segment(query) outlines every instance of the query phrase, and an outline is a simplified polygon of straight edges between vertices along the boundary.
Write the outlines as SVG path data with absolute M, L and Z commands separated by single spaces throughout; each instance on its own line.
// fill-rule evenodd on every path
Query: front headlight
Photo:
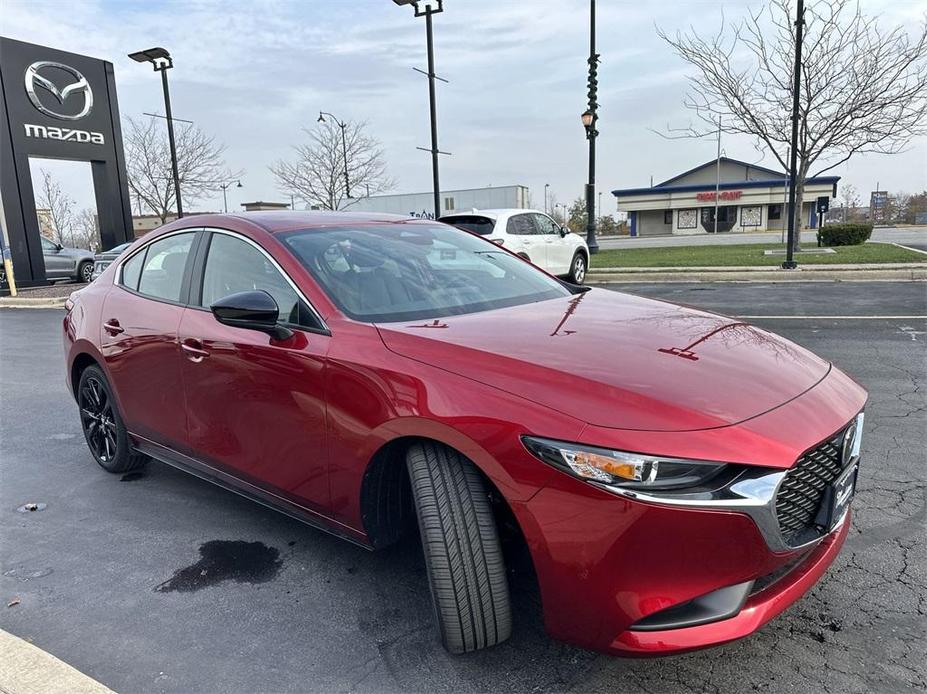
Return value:
M 727 466 L 722 463 L 686 460 L 645 455 L 527 436 L 523 436 L 522 440 L 527 449 L 540 460 L 579 478 L 616 487 L 645 490 L 678 489 L 700 485 L 721 472 Z

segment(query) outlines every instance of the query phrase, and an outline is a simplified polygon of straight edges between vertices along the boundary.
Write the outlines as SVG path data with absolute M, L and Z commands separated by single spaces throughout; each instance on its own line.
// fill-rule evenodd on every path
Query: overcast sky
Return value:
M 284 200 L 266 167 L 273 161 L 291 156 L 290 146 L 303 138 L 300 127 L 313 125 L 321 109 L 345 120 L 367 120 L 370 133 L 383 143 L 390 173 L 398 182 L 397 192 L 427 192 L 431 185 L 430 156 L 414 148 L 429 145 L 427 79 L 412 69 L 426 65 L 424 20 L 388 0 L 346 0 L 179 2 L 1 0 L 0 31 L 6 36 L 108 60 L 114 64 L 122 116 L 164 111 L 158 75 L 125 57 L 128 52 L 159 45 L 170 49 L 176 64 L 170 74 L 174 117 L 189 119 L 225 144 L 228 167 L 245 170 L 242 189 L 230 188 L 229 210 L 246 200 Z M 579 116 L 586 106 L 586 59 L 588 52 L 588 3 L 583 0 L 445 0 L 445 12 L 435 18 L 436 67 L 449 84 L 438 84 L 439 147 L 453 154 L 440 160 L 443 189 L 519 184 L 529 186 L 536 206 L 542 206 L 545 182 L 562 203 L 581 195 L 586 175 L 586 143 Z M 718 26 L 722 11 L 728 20 L 737 19 L 758 2 L 598 0 L 600 112 L 597 173 L 605 212 L 615 211 L 610 190 L 656 183 L 715 156 L 715 141 L 665 141 L 648 129 L 687 125 L 691 117 L 682 105 L 689 68 L 656 36 L 656 26 L 671 32 L 691 26 L 707 32 Z M 916 191 L 927 188 L 927 138 L 919 138 L 906 153 L 890 157 L 860 156 L 833 172 L 867 195 L 879 182 L 882 189 Z M 887 24 L 915 25 L 924 15 L 923 0 L 864 0 L 864 7 Z M 725 137 L 722 146 L 726 155 L 776 168 L 771 157 L 757 152 L 749 141 Z M 89 167 L 79 182 L 73 170 L 56 168 L 82 207 L 91 205 Z M 198 210 L 221 209 L 222 195 L 187 206 Z

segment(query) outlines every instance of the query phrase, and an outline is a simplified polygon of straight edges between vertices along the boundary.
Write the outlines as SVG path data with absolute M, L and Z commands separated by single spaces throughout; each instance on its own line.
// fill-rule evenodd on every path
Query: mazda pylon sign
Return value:
M 0 137 L 0 185 L 2 196 L 3 225 L 7 233 L 17 284 L 24 286 L 45 283 L 45 271 L 29 163 L 30 157 L 38 157 L 89 162 L 93 180 L 102 247 L 109 248 L 132 239 L 131 215 L 114 77 L 112 63 L 98 59 L 0 37 L 0 95 L 2 99 Z

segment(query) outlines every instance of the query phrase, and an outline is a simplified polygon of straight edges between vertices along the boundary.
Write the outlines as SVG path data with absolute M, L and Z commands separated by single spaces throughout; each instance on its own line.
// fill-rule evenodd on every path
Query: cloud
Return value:
M 230 205 L 249 199 L 281 199 L 266 165 L 287 154 L 323 109 L 344 119 L 368 121 L 371 133 L 383 142 L 390 170 L 404 192 L 430 189 L 430 157 L 414 148 L 429 144 L 427 80 L 411 68 L 425 68 L 425 22 L 387 0 L 254 0 L 142 2 L 123 0 L 81 0 L 69 3 L 67 14 L 58 0 L 3 0 L 4 34 L 20 39 L 113 61 L 124 116 L 163 110 L 157 76 L 124 56 L 133 50 L 161 44 L 175 55 L 176 67 L 170 74 L 174 111 L 226 143 L 228 166 L 247 171 Z M 437 87 L 440 147 L 454 154 L 441 160 L 443 186 L 450 188 L 519 183 L 529 185 L 538 201 L 547 182 L 561 202 L 580 196 L 586 173 L 586 142 L 578 116 L 586 107 L 586 59 L 588 51 L 588 4 L 583 0 L 445 0 L 445 12 L 434 18 L 437 72 L 450 81 Z M 722 4 L 691 1 L 667 3 L 598 2 L 600 125 L 598 180 L 602 190 L 648 184 L 651 174 L 659 181 L 714 156 L 713 141 L 664 141 L 650 130 L 686 124 L 692 117 L 681 105 L 690 71 L 656 35 L 656 25 L 669 31 L 716 28 Z M 921 138 L 906 156 L 860 158 L 837 171 L 862 190 L 872 189 L 876 180 L 889 189 L 925 189 L 927 140 Z M 872 2 L 865 6 L 891 24 L 917 21 L 916 3 Z M 761 158 L 748 138 L 725 138 L 726 154 L 756 162 Z M 724 3 L 725 19 L 735 21 L 757 3 Z M 221 194 L 197 207 L 220 207 Z

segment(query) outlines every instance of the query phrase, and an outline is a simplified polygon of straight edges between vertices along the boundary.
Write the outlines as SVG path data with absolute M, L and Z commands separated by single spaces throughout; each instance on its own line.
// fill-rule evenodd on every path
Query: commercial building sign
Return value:
M 0 222 L 6 228 L 17 284 L 24 286 L 42 284 L 46 277 L 31 175 L 30 157 L 36 157 L 89 162 L 93 181 L 101 243 L 103 248 L 110 248 L 132 238 L 131 214 L 112 63 L 0 36 L 0 191 L 3 217 Z
M 742 191 L 738 190 L 731 191 L 721 191 L 717 198 L 720 200 L 739 200 L 742 196 Z M 696 199 L 699 201 L 715 201 L 716 197 L 716 193 L 713 191 L 709 192 L 700 192 L 696 194 Z

